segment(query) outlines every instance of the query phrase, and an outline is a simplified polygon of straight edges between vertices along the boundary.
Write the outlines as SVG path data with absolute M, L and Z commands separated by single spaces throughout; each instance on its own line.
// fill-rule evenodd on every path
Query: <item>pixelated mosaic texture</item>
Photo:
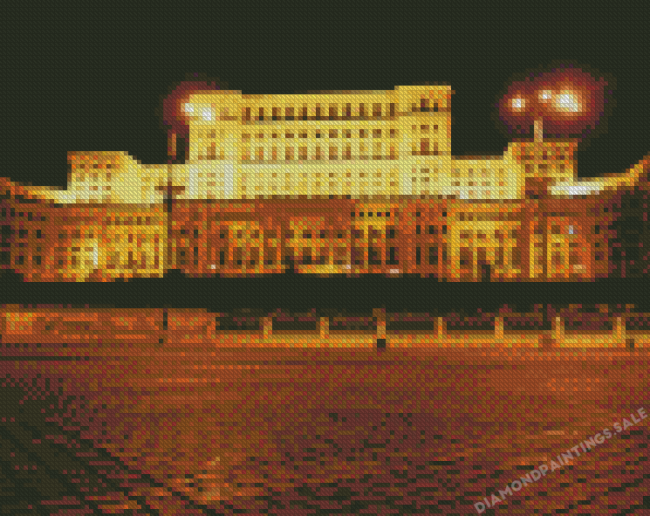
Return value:
M 189 121 L 189 155 L 185 164 L 143 165 L 124 152 L 69 153 L 69 188 L 26 187 L 2 179 L 2 268 L 17 271 L 27 281 L 112 281 L 117 278 L 158 277 L 175 268 L 190 276 L 242 276 L 293 271 L 320 275 L 373 273 L 388 275 L 417 274 L 447 281 L 533 281 L 592 280 L 602 277 L 633 277 L 647 274 L 650 259 L 647 221 L 650 160 L 645 159 L 623 174 L 583 181 L 576 178 L 574 154 L 579 140 L 543 138 L 511 142 L 503 156 L 481 158 L 451 157 L 451 88 L 447 86 L 399 87 L 392 91 L 329 93 L 317 95 L 244 95 L 234 91 L 198 92 L 185 104 Z M 639 236 L 634 242 L 612 227 L 624 220 Z
M 370 201 L 342 199 L 300 201 L 279 199 L 228 201 L 171 200 L 171 210 L 163 203 L 148 206 L 103 204 L 54 205 L 21 197 L 2 200 L 2 268 L 22 274 L 25 281 L 113 281 L 117 278 L 158 277 L 175 268 L 192 277 L 221 275 L 227 278 L 292 271 L 327 276 L 334 274 L 382 274 L 388 276 L 411 274 L 435 277 L 443 281 L 589 281 L 605 277 L 645 277 L 649 266 L 648 193 L 643 191 L 630 198 L 621 195 L 613 198 L 547 199 L 477 203 L 448 199 L 425 199 Z
M 509 497 L 491 513 L 644 513 L 648 500 L 648 418 L 616 433 L 613 426 L 649 404 L 647 348 L 650 316 L 629 306 L 537 307 L 530 313 L 514 313 L 506 309 L 493 313 L 393 313 L 377 310 L 370 314 L 312 311 L 304 313 L 244 311 L 228 313 L 173 309 L 99 309 L 4 305 L 0 322 L 0 444 L 5 462 L 1 470 L 4 513 L 97 514 L 312 514 L 319 510 L 356 514 L 472 514 L 475 504 L 607 427 L 614 433 L 613 437 Z

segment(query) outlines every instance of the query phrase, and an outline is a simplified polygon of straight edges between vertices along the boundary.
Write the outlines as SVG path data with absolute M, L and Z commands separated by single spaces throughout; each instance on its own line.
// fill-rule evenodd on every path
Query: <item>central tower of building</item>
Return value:
M 270 195 L 307 196 L 350 195 L 356 197 L 383 195 L 414 195 L 429 189 L 438 172 L 449 172 L 451 167 L 450 116 L 451 87 L 447 86 L 409 86 L 390 91 L 328 92 L 299 95 L 244 95 L 236 91 L 219 91 L 193 95 L 184 109 L 190 120 L 190 153 L 188 181 L 195 183 L 188 190 L 223 192 L 226 197 L 247 198 Z M 232 164 L 232 168 L 211 170 L 203 165 L 206 161 Z

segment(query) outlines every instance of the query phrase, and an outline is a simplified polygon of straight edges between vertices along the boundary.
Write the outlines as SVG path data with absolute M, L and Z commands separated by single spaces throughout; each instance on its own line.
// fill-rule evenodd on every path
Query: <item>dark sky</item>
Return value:
M 3 121 L 2 151 L 5 173 L 13 180 L 65 185 L 67 151 L 126 150 L 145 163 L 165 163 L 167 139 L 156 110 L 166 92 L 189 73 L 202 73 L 244 93 L 293 93 L 310 90 L 381 89 L 427 82 L 449 83 L 456 92 L 452 101 L 452 152 L 456 155 L 500 155 L 508 143 L 492 117 L 494 102 L 504 86 L 516 75 L 565 59 L 616 78 L 615 107 L 608 121 L 608 132 L 590 140 L 578 154 L 580 175 L 620 172 L 650 152 L 650 103 L 648 92 L 650 45 L 647 30 L 650 20 L 650 8 L 629 12 L 612 8 L 567 6 L 560 11 L 530 3 L 518 8 L 445 9 L 433 2 L 407 7 L 362 9 L 341 4 L 319 7 L 313 1 L 296 10 L 280 7 L 247 9 L 224 6 L 220 1 L 218 9 L 204 10 L 160 7 L 150 8 L 4 9 L 1 25 Z
M 478 9 L 463 4 L 420 2 L 415 6 L 357 8 L 353 2 L 322 5 L 306 1 L 299 10 L 281 7 L 283 2 L 269 2 L 269 8 L 232 7 L 217 1 L 211 11 L 169 6 L 168 1 L 143 9 L 111 2 L 111 9 L 79 8 L 3 9 L 0 25 L 0 58 L 4 79 L 0 84 L 3 106 L 2 175 L 20 182 L 63 186 L 66 182 L 66 152 L 71 151 L 127 151 L 144 163 L 166 163 L 166 134 L 157 111 L 169 89 L 192 73 L 205 74 L 232 89 L 255 94 L 292 93 L 317 90 L 381 90 L 426 82 L 451 84 L 456 93 L 452 100 L 452 154 L 457 155 L 501 155 L 508 143 L 492 116 L 493 106 L 503 88 L 518 75 L 546 67 L 558 61 L 577 64 L 616 78 L 615 107 L 604 134 L 583 143 L 577 159 L 580 176 L 596 176 L 608 172 L 621 172 L 650 153 L 649 44 L 650 7 L 623 11 L 611 3 L 569 3 L 559 11 L 544 3 L 522 2 L 518 8 L 495 8 L 491 2 Z M 457 284 L 439 295 L 466 296 Z M 176 287 L 175 295 L 188 297 L 187 279 Z M 405 279 L 399 289 L 405 300 L 413 298 Z M 147 289 L 163 290 L 163 282 L 146 280 Z M 332 304 L 337 303 L 337 287 L 328 282 Z M 209 288 L 240 290 L 242 283 L 236 289 L 218 281 Z M 122 298 L 124 285 L 109 287 L 116 297 Z M 136 304 L 141 307 L 149 298 L 141 292 Z M 74 294 L 67 292 L 51 296 L 54 301 Z M 382 296 L 397 295 L 390 286 Z M 108 296 L 108 285 L 102 285 L 102 297 Z M 345 291 L 355 290 L 346 282 Z

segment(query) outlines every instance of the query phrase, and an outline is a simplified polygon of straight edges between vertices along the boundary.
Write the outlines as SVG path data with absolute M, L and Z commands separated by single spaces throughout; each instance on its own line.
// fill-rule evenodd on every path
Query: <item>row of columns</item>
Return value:
M 565 327 L 565 323 L 562 317 L 558 316 L 553 319 L 551 332 L 550 336 L 551 342 L 561 344 L 566 338 Z M 372 316 L 377 320 L 376 334 L 373 338 L 387 340 L 386 317 L 386 311 L 383 309 L 375 309 Z M 625 321 L 623 317 L 615 317 L 613 330 L 611 335 L 615 342 L 629 344 L 626 334 Z M 432 336 L 435 340 L 442 340 L 446 338 L 450 338 L 447 329 L 447 325 L 442 317 L 437 317 Z M 328 317 L 320 317 L 318 329 L 320 339 L 326 339 L 330 338 L 330 322 Z M 273 324 L 272 317 L 266 317 L 262 319 L 262 331 L 263 339 L 270 339 L 273 335 L 272 326 Z M 505 339 L 504 322 L 504 317 L 495 317 L 494 337 L 499 340 Z M 451 337 L 451 339 L 456 339 L 460 337 Z M 589 334 L 585 334 L 585 338 Z

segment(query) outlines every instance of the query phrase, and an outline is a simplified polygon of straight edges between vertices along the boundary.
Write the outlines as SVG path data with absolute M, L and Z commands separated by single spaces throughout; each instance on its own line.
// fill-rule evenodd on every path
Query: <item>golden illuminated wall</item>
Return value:
M 188 181 L 192 175 L 199 191 L 209 193 L 207 174 L 213 174 L 214 188 L 227 188 L 229 170 L 205 166 L 205 161 L 230 161 L 234 163 L 232 193 L 234 198 L 251 198 L 269 195 L 315 196 L 320 195 L 408 195 L 419 192 L 419 185 L 429 181 L 429 175 L 437 170 L 449 172 L 451 156 L 450 129 L 450 106 L 451 88 L 447 86 L 415 87 L 399 87 L 393 91 L 378 91 L 343 93 L 339 92 L 305 95 L 242 95 L 238 92 L 221 92 L 191 96 L 190 159 L 186 169 L 174 170 L 174 183 Z
M 58 202 L 67 204 L 96 202 L 144 205 L 163 203 L 165 186 L 169 179 L 169 165 L 143 165 L 126 152 L 114 152 L 94 151 L 92 152 L 68 152 L 68 185 L 66 190 L 57 190 L 50 187 L 37 187 L 29 189 Z
M 544 141 L 511 142 L 509 146 L 508 153 L 516 166 L 520 167 L 526 177 L 542 177 L 560 181 L 572 180 L 574 176 L 574 154 L 577 149 L 578 141 L 566 140 L 545 139 Z
M 575 142 L 548 140 L 541 142 L 512 142 L 503 156 L 484 158 L 451 158 L 450 86 L 397 87 L 394 91 L 338 92 L 304 95 L 243 95 L 239 92 L 223 91 L 193 95 L 185 106 L 190 122 L 190 159 L 183 165 L 143 165 L 125 152 L 69 153 L 70 173 L 68 190 L 45 193 L 61 202 L 111 202 L 146 205 L 161 203 L 170 186 L 177 199 L 245 199 L 274 196 L 311 198 L 348 195 L 353 198 L 407 196 L 451 196 L 461 199 L 501 200 L 526 198 L 525 179 L 544 177 L 553 182 L 573 180 Z

